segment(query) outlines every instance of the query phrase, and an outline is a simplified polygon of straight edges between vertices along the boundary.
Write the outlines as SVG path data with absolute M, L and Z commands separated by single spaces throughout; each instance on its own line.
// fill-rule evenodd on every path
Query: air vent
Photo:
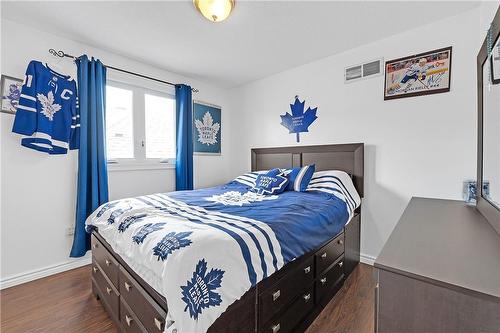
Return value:
M 345 70 L 345 83 L 356 81 L 365 78 L 381 75 L 383 71 L 382 69 L 383 59 L 371 61 L 365 63 L 353 66 L 347 67 Z
M 362 67 L 361 65 L 353 67 L 347 68 L 346 67 L 345 74 L 345 80 L 346 82 L 357 79 L 362 78 Z

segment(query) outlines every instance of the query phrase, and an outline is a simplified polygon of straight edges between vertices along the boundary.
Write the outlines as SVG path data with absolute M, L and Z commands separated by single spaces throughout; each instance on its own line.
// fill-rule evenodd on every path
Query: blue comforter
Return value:
M 256 201 L 243 205 L 226 205 L 219 201 L 209 201 L 205 199 L 233 191 L 244 194 L 250 190 L 250 186 L 242 184 L 235 180 L 225 185 L 193 191 L 182 191 L 170 193 L 169 197 L 212 211 L 222 212 L 227 214 L 249 218 L 266 223 L 273 231 L 281 246 L 281 251 L 285 264 L 298 257 L 317 248 L 325 242 L 340 232 L 349 219 L 349 212 L 346 206 L 346 202 L 333 194 L 317 191 L 300 192 L 292 191 L 287 191 L 275 196 L 271 196 L 271 200 Z

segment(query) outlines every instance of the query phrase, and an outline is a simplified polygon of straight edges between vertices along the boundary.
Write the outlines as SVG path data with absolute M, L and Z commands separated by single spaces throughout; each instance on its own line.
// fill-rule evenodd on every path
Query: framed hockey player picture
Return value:
M 1 112 L 15 114 L 20 97 L 23 83 L 23 80 L 5 75 L 1 75 L 1 84 L 0 82 L 2 100 L 1 101 Z
M 491 80 L 492 84 L 499 84 L 500 82 L 500 37 L 495 43 L 492 49 L 490 56 L 490 62 Z
M 207 103 L 197 101 L 193 101 L 193 153 L 199 155 L 221 155 L 221 107 Z
M 450 91 L 452 47 L 449 47 L 431 51 L 389 61 L 385 62 L 385 73 L 384 100 L 386 100 L 446 92 Z

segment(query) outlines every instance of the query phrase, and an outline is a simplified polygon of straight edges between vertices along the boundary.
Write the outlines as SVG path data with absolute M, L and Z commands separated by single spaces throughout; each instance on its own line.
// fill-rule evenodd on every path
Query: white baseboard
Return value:
M 0 280 L 0 290 L 4 289 L 28 282 L 52 275 L 66 271 L 86 265 L 91 264 L 91 257 L 87 256 L 82 258 L 73 260 L 63 263 L 35 270 L 30 271 L 23 273 L 7 277 Z
M 373 266 L 376 258 L 372 256 L 361 253 L 360 256 L 360 262 L 365 264 Z

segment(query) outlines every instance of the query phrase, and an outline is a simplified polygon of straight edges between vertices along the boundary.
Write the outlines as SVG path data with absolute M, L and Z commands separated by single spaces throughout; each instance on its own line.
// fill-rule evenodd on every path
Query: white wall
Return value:
M 479 7 L 480 15 L 480 29 L 479 31 L 481 43 L 484 39 L 492 21 L 495 15 L 500 3 L 500 1 L 482 1 Z
M 1 113 L 0 118 L 1 126 L 0 146 L 1 166 L 1 273 L 0 278 L 4 287 L 9 284 L 31 276 L 44 275 L 36 271 L 60 265 L 70 267 L 76 264 L 68 258 L 73 236 L 66 236 L 67 228 L 74 225 L 76 192 L 77 158 L 76 151 L 62 156 L 51 156 L 19 146 L 21 138 L 11 132 L 14 116 Z M 232 127 L 228 125 L 235 121 L 228 100 L 228 92 L 213 86 L 152 67 L 130 59 L 31 28 L 25 25 L 2 19 L 1 73 L 22 79 L 28 62 L 33 59 L 54 63 L 54 58 L 47 53 L 49 48 L 61 49 L 73 55 L 86 54 L 100 58 L 104 63 L 175 82 L 188 83 L 201 91 L 192 98 L 222 106 L 222 133 L 223 143 L 221 156 L 195 156 L 195 187 L 204 187 L 218 184 L 229 180 L 231 151 L 234 147 L 230 139 Z M 110 197 L 113 199 L 150 193 L 172 191 L 175 186 L 174 169 L 162 170 L 130 171 L 114 171 L 109 173 Z M 140 83 L 140 79 L 130 76 L 122 77 L 108 70 L 108 78 Z M 70 60 L 65 60 L 59 63 L 59 67 L 67 73 L 74 72 L 74 66 Z M 162 86 L 166 90 L 173 88 Z
M 475 179 L 476 169 L 476 55 L 479 48 L 478 34 L 479 22 L 479 9 L 403 33 L 266 78 L 239 88 L 236 92 L 241 117 L 238 122 L 245 125 L 241 153 L 237 158 L 241 172 L 248 169 L 249 159 L 248 150 L 252 147 L 295 145 L 295 135 L 290 135 L 286 129 L 280 125 L 280 115 L 290 111 L 289 106 L 295 95 L 306 100 L 306 106 L 318 107 L 318 118 L 310 127 L 310 133 L 301 133 L 301 145 L 365 142 L 365 197 L 363 201 L 362 224 L 362 254 L 367 258 L 376 257 L 412 196 L 419 196 L 461 199 L 462 181 L 468 178 Z M 444 47 L 453 46 L 451 91 L 447 93 L 387 101 L 383 101 L 384 77 L 381 76 L 344 85 L 343 76 L 344 67 L 383 57 L 388 60 Z M 298 50 L 298 52 L 314 52 L 314 50 Z

